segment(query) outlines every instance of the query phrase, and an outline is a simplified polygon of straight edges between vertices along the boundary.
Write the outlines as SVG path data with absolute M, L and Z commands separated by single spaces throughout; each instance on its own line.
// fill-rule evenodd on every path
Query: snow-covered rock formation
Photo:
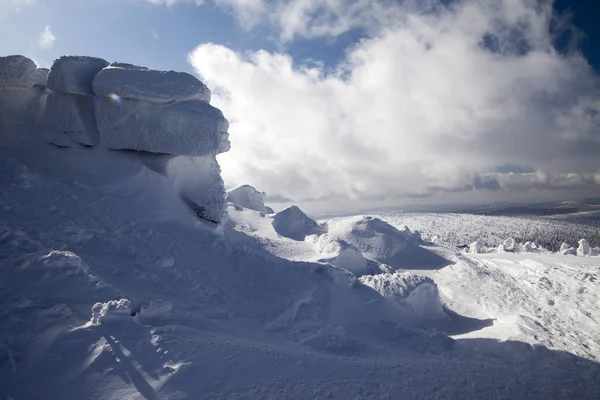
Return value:
M 272 224 L 276 232 L 280 235 L 294 240 L 301 241 L 305 240 L 306 237 L 310 235 L 324 233 L 325 229 L 312 219 L 296 206 L 291 206 L 279 212 L 273 217 Z
M 18 126 L 24 124 L 28 125 L 39 118 L 40 111 L 41 107 L 40 103 L 46 83 L 46 76 L 44 71 L 38 69 L 35 63 L 24 56 L 16 55 L 12 56 L 0 57 L 0 131 L 7 129 L 12 126 Z
M 399 230 L 387 223 L 375 217 L 366 216 L 349 224 L 345 224 L 329 227 L 329 233 L 343 239 L 357 247 L 366 257 L 383 263 L 387 263 L 407 247 L 408 243 L 418 243 L 420 240 L 420 235 L 414 235 L 406 226 L 403 230 Z
M 221 221 L 225 194 L 216 155 L 229 150 L 228 123 L 221 112 L 210 105 L 210 90 L 192 75 L 170 71 L 158 71 L 123 63 L 110 63 L 100 58 L 80 56 L 63 56 L 56 60 L 49 71 L 40 69 L 30 60 L 22 56 L 0 57 L 0 130 L 9 130 L 11 126 L 25 123 L 35 126 L 35 134 L 39 139 L 63 147 L 82 145 L 92 148 L 119 150 L 124 157 L 134 160 L 167 177 L 186 206 L 199 218 L 216 223 Z
M 410 316 L 422 319 L 440 320 L 447 317 L 443 308 L 437 286 L 432 279 L 427 277 L 404 272 L 397 271 L 392 274 L 388 273 L 371 276 L 364 276 L 359 279 L 361 283 L 374 289 L 384 297 L 391 300 L 397 306 Z
M 249 209 L 268 214 L 273 213 L 273 210 L 264 204 L 264 199 L 266 195 L 264 192 L 260 192 L 250 185 L 245 184 L 237 187 L 227 192 L 226 202 L 230 202 Z

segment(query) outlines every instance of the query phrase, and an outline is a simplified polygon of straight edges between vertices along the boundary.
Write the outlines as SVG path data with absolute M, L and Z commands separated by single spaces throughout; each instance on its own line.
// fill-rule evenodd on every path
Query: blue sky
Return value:
M 23 54 L 46 66 L 62 54 L 90 55 L 162 69 L 173 69 L 197 74 L 213 91 L 213 104 L 222 109 L 230 123 L 231 151 L 218 157 L 227 186 L 249 183 L 268 193 L 297 201 L 339 204 L 341 200 L 369 206 L 421 202 L 455 202 L 526 201 L 568 199 L 600 195 L 600 24 L 600 2 L 585 0 L 427 0 L 322 0 L 0 0 L 0 55 Z

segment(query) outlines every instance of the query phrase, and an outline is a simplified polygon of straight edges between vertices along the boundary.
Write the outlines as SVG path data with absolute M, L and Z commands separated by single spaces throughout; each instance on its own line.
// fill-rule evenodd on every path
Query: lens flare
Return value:
M 121 97 L 118 95 L 114 93 L 110 93 L 108 96 L 111 100 L 118 104 L 122 103 L 121 102 Z

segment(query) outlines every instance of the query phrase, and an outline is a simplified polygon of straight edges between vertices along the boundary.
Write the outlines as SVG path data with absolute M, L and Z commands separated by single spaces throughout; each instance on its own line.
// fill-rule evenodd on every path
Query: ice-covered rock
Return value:
M 187 101 L 164 105 L 125 99 L 116 100 L 103 97 L 95 97 L 94 104 L 96 119 L 101 141 L 107 148 L 134 150 L 178 155 L 199 156 L 218 154 L 229 150 L 228 129 L 229 125 L 221 111 L 205 102 L 201 101 Z
M 534 245 L 536 244 L 529 241 L 526 241 L 522 246 L 522 251 L 525 252 L 531 252 L 538 247 Z
M 594 256 L 599 256 L 600 254 L 600 247 L 594 247 L 592 250 L 591 255 Z
M 107 97 L 116 95 L 124 99 L 136 99 L 154 103 L 165 104 L 177 101 L 192 100 L 198 100 L 204 102 L 210 102 L 210 90 L 201 82 L 193 76 L 187 73 L 171 71 L 159 71 L 123 63 L 113 63 L 96 74 L 93 84 L 95 95 Z
M 45 85 L 45 78 L 38 71 L 37 65 L 32 60 L 20 55 L 14 55 L 10 56 L 0 57 L 0 89 L 22 88 L 29 89 L 37 85 Z
M 264 213 L 269 213 L 270 209 L 264 205 L 264 199 L 266 195 L 264 192 L 260 192 L 250 185 L 245 184 L 237 187 L 227 192 L 226 201 L 236 204 L 243 207 Z
M 479 242 L 475 241 L 469 245 L 469 253 L 474 254 L 484 253 L 483 245 Z
M 396 305 L 412 316 L 422 319 L 433 319 L 438 320 L 447 318 L 441 302 L 437 285 L 431 278 L 409 273 L 397 271 L 393 273 L 388 273 L 371 276 L 364 276 L 359 279 L 361 283 L 372 288 L 388 299 L 393 300 Z
M 63 56 L 54 61 L 47 78 L 47 85 L 52 91 L 70 94 L 93 96 L 94 92 L 92 87 L 92 83 L 97 73 L 109 64 L 106 60 L 99 58 L 83 56 Z
M 129 316 L 130 312 L 131 305 L 131 301 L 125 298 L 117 300 L 113 300 L 103 303 L 98 302 L 93 305 L 92 310 L 92 316 L 90 322 L 95 325 L 100 325 L 102 321 L 109 318 L 117 317 Z
M 579 243 L 579 245 L 576 252 L 577 256 L 590 256 L 592 252 L 592 249 L 586 239 L 581 239 L 578 243 Z
M 93 96 L 78 96 L 56 92 L 52 92 L 47 95 L 43 123 L 44 127 L 48 130 L 64 134 L 76 142 L 92 146 L 98 143 L 98 133 L 93 108 Z
M 504 250 L 509 252 L 517 250 L 516 249 L 516 242 L 514 238 L 510 237 L 503 242 Z
M 497 252 L 500 253 L 506 252 L 506 250 L 504 244 L 499 244 L 497 248 Z
M 564 242 L 563 242 L 560 247 L 559 252 L 561 253 L 566 250 L 571 248 L 571 247 L 568 243 Z
M 206 156 L 204 157 L 177 157 L 170 161 L 167 167 L 168 174 L 174 181 L 175 187 L 177 192 L 185 204 L 196 217 L 211 224 L 216 224 L 220 223 L 222 219 L 225 200 L 225 194 L 223 181 L 220 174 L 220 168 L 215 156 Z
M 309 217 L 301 210 L 294 205 L 275 214 L 272 224 L 276 232 L 280 235 L 298 241 L 303 241 L 308 235 L 324 233 L 324 229 L 315 221 Z
M 326 262 L 338 267 L 343 268 L 351 272 L 356 276 L 360 276 L 375 272 L 369 266 L 369 262 L 355 246 L 339 238 L 325 234 L 308 236 L 306 240 L 310 240 L 322 257 L 319 261 Z
M 571 248 L 564 249 L 560 251 L 560 254 L 563 255 L 577 255 L 577 249 L 573 248 L 575 247 L 569 247 Z

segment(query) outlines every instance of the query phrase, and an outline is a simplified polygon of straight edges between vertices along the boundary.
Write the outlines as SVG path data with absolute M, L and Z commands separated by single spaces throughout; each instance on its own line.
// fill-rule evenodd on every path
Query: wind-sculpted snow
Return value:
M 107 61 L 100 58 L 81 56 L 62 56 L 53 63 L 47 78 L 47 87 L 53 91 L 68 94 L 91 96 L 95 95 L 92 85 L 95 75 L 109 64 Z
M 197 100 L 208 103 L 211 96 L 210 90 L 200 81 L 188 73 L 169 71 L 159 71 L 123 63 L 112 63 L 96 75 L 93 83 L 94 93 L 99 96 L 107 97 L 116 95 L 124 99 L 135 99 L 153 103 L 164 104 L 180 101 Z
M 10 56 L 0 57 L 0 89 L 12 89 L 17 88 L 30 89 L 37 85 L 46 85 L 46 79 L 42 71 L 38 71 L 37 65 L 33 61 L 23 56 L 16 55 Z
M 94 100 L 95 114 L 101 142 L 107 147 L 113 149 L 136 150 L 157 153 L 165 153 L 178 155 L 201 156 L 216 154 L 228 151 L 230 147 L 228 139 L 228 123 L 221 111 L 205 102 L 197 100 L 171 103 L 162 105 L 131 99 L 121 99 L 96 96 Z

